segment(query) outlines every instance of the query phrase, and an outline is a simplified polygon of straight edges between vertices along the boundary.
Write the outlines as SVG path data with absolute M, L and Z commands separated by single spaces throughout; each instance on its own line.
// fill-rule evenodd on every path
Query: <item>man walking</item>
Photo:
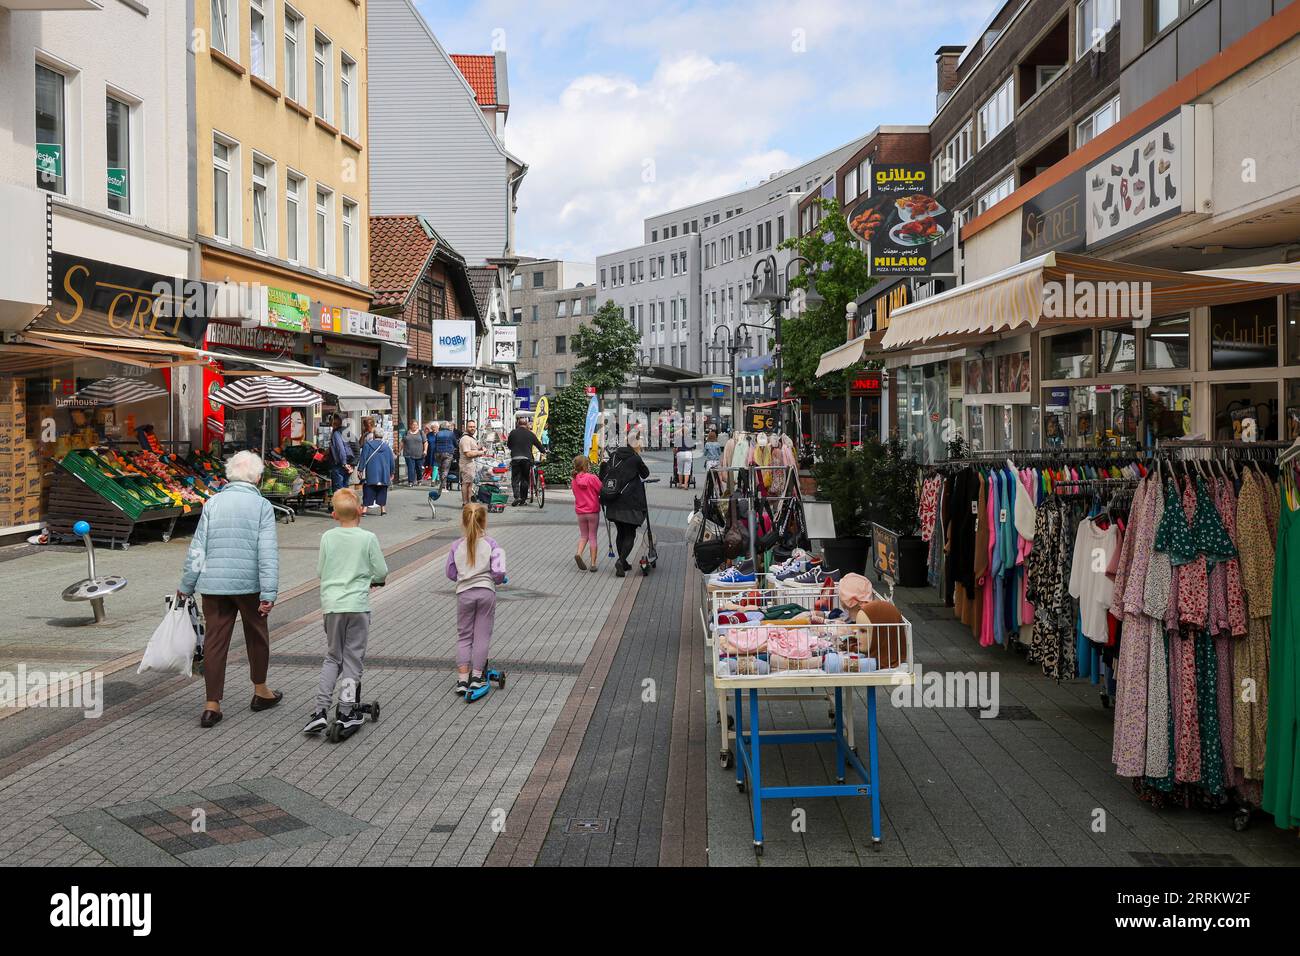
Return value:
M 331 416 L 330 465 L 331 488 L 335 491 L 348 486 L 349 477 L 353 470 L 353 454 L 343 432 L 343 421 L 340 414 L 336 413 Z
M 427 445 L 424 433 L 420 426 L 414 424 L 407 431 L 403 439 L 403 454 L 406 464 L 408 486 L 413 487 L 419 484 L 422 476 L 423 461 L 426 457 Z
M 459 442 L 459 472 L 463 503 L 467 504 L 472 500 L 474 480 L 479 464 L 477 459 L 488 453 L 477 440 L 477 424 L 473 419 L 466 423 L 464 433 Z
M 440 484 L 440 488 L 444 491 L 448 489 L 451 466 L 457 450 L 457 442 L 450 422 L 440 422 L 436 432 L 430 435 L 430 448 L 433 466 L 437 468 Z
M 511 503 L 512 507 L 524 504 L 528 497 L 533 461 L 532 449 L 536 448 L 542 454 L 546 450 L 528 425 L 526 416 L 519 415 L 516 420 L 516 427 L 507 435 L 507 445 L 511 458 L 511 473 L 514 496 Z

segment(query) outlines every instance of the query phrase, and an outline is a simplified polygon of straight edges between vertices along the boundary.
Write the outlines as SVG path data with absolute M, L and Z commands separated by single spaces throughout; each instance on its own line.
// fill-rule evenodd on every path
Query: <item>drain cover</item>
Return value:
M 604 834 L 610 832 L 611 818 L 570 818 L 566 824 L 564 832 L 568 834 Z

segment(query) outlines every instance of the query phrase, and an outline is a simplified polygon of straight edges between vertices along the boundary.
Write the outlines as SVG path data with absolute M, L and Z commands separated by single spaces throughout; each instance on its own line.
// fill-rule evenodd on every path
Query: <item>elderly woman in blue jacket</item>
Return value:
M 366 437 L 359 454 L 359 462 L 358 467 L 362 477 L 363 487 L 363 504 L 368 513 L 370 508 L 377 505 L 381 515 L 386 514 L 387 492 L 395 470 L 395 456 L 391 447 L 377 430 L 372 430 Z
M 190 546 L 178 592 L 183 595 L 201 594 L 205 621 L 204 666 L 207 700 L 199 725 L 209 729 L 222 719 L 221 705 L 229 647 L 237 615 L 242 621 L 254 691 L 250 709 L 260 711 L 276 706 L 284 696 L 266 685 L 269 656 L 268 616 L 278 596 L 278 556 L 276 523 L 273 509 L 258 491 L 264 468 L 262 459 L 251 451 L 234 454 L 225 467 L 229 483 L 205 505 Z

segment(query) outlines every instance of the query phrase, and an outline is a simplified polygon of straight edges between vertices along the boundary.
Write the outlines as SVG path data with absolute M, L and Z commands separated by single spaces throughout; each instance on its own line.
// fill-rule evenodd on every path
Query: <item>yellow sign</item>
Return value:
M 549 415 L 549 399 L 543 395 L 538 401 L 532 424 L 532 431 L 539 441 L 545 442 L 545 436 Z M 539 453 L 535 447 L 533 453 L 535 458 L 539 457 Z

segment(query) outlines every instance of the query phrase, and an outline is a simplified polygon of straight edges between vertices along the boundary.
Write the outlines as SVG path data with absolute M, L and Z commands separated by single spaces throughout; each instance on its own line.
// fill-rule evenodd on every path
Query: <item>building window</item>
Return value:
M 302 91 L 303 58 L 304 52 L 303 19 L 297 12 L 286 6 L 284 10 L 284 93 L 290 99 L 300 102 L 304 99 Z
M 316 115 L 327 122 L 331 122 L 333 117 L 333 83 L 331 70 L 332 56 L 332 44 L 323 34 L 316 32 L 314 42 L 315 78 Z
M 596 303 L 596 297 L 592 296 L 586 299 L 587 312 L 589 315 L 593 315 L 597 312 Z
M 1082 146 L 1118 122 L 1120 111 L 1120 98 L 1117 96 L 1078 124 L 1076 140 L 1076 148 Z
M 342 206 L 343 277 L 354 280 L 359 280 L 359 250 L 358 207 L 356 203 L 344 198 Z
M 938 168 L 936 172 L 936 188 L 953 180 L 957 172 L 967 164 L 971 157 L 971 147 L 972 123 L 968 123 L 946 144 L 940 156 Z
M 572 315 L 576 317 L 583 315 L 583 300 L 579 299 L 573 300 Z
M 555 337 L 555 352 L 557 355 L 566 354 L 566 337 L 561 335 Z
M 253 248 L 259 252 L 275 254 L 271 239 L 275 236 L 274 226 L 271 218 L 274 210 L 273 201 L 273 165 L 266 159 L 255 154 L 252 163 L 252 204 Z
M 539 340 L 532 340 L 531 356 L 535 359 L 539 357 Z
M 1147 0 L 1149 13 L 1149 39 L 1156 36 L 1178 19 L 1180 12 L 1180 0 Z
M 131 152 L 130 131 L 131 107 L 127 104 L 110 96 L 106 98 L 106 156 L 107 202 L 110 209 L 118 213 L 131 214 Z
M 341 61 L 340 79 L 341 131 L 345 134 L 354 138 L 357 136 L 357 128 L 358 116 L 356 73 L 357 65 L 355 61 L 343 53 Z
M 333 268 L 334 238 L 333 233 L 333 211 L 332 207 L 333 193 L 327 188 L 317 186 L 315 206 L 316 212 L 316 268 L 322 272 L 331 272 Z
M 238 59 L 238 44 L 231 41 L 238 36 L 236 19 L 237 0 L 211 0 L 211 47 L 234 59 Z
M 274 0 L 249 0 L 250 67 L 253 74 L 271 84 L 275 84 L 274 44 L 267 42 L 272 33 L 274 21 Z
M 564 388 L 567 384 L 567 374 L 565 370 L 560 370 L 555 373 L 556 388 Z
M 1014 77 L 1008 77 L 992 96 L 981 105 L 978 114 L 978 131 L 979 137 L 978 148 L 983 148 L 1011 123 L 1014 113 L 1013 101 Z
M 287 172 L 286 177 L 285 225 L 286 243 L 286 259 L 295 264 L 301 264 L 301 249 L 300 244 L 305 230 L 304 223 L 303 192 L 306 181 L 301 177 Z
M 603 291 L 607 286 L 607 270 L 604 268 L 600 268 L 600 287 Z
M 531 321 L 535 323 L 539 318 L 539 306 L 535 304 L 531 306 Z
M 522 275 L 519 273 L 514 273 L 511 277 L 511 287 L 512 291 L 522 291 Z
M 542 288 L 544 283 L 544 273 L 539 271 L 532 273 L 532 284 L 533 288 Z
M 35 122 L 37 177 L 37 187 L 56 193 L 66 194 L 66 163 L 67 159 L 65 97 L 66 76 L 37 63 L 35 67 Z
M 567 303 L 563 300 L 557 301 L 556 310 L 556 318 L 565 318 L 567 314 Z
M 238 182 L 238 145 L 232 141 L 214 138 L 213 149 L 213 228 L 215 237 L 230 242 L 238 242 L 243 238 L 234 234 L 232 228 L 241 222 Z
M 522 308 L 513 308 L 511 320 L 513 324 L 518 325 L 522 324 Z
M 994 205 L 1011 195 L 1015 188 L 1015 176 L 1012 174 L 981 196 L 978 202 L 978 214 L 982 214 Z
M 1077 43 L 1076 58 L 1081 58 L 1092 49 L 1102 50 L 1106 35 L 1119 19 L 1119 0 L 1079 0 L 1077 6 L 1076 33 Z

